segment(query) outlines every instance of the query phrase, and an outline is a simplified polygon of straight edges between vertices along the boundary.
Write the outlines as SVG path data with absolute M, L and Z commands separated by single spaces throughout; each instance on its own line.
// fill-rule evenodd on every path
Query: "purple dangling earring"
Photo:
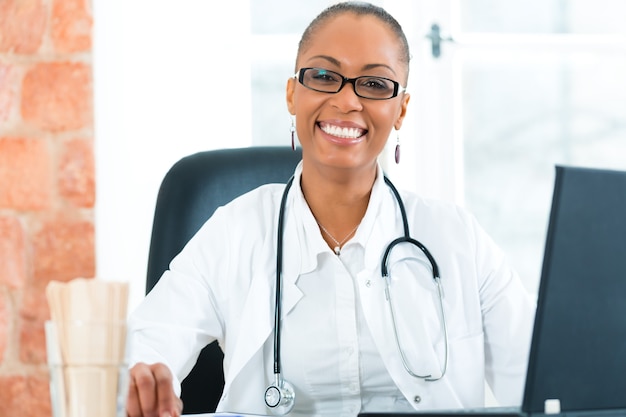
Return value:
M 396 164 L 399 164 L 400 158 L 400 146 L 399 137 L 399 133 L 397 133 L 397 143 L 395 149 L 395 160 Z
M 294 152 L 296 148 L 295 145 L 295 127 L 293 119 L 291 121 L 290 133 L 291 131 L 291 147 Z

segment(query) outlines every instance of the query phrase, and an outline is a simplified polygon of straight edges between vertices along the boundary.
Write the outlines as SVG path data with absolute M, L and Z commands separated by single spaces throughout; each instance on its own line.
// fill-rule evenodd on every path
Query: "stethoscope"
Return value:
M 449 346 L 447 329 L 443 303 L 443 292 L 440 279 L 438 265 L 428 249 L 420 242 L 410 237 L 407 217 L 405 208 L 398 191 L 389 179 L 385 175 L 384 180 L 392 191 L 398 203 L 403 222 L 404 235 L 392 241 L 385 249 L 381 264 L 381 272 L 385 285 L 385 296 L 389 305 L 396 344 L 405 370 L 412 376 L 430 382 L 440 380 L 446 373 L 448 362 Z M 388 261 L 391 250 L 400 243 L 409 243 L 419 248 L 427 258 L 431 266 L 433 278 L 437 289 L 444 342 L 444 360 L 440 375 L 433 378 L 432 374 L 422 375 L 412 370 L 407 361 L 399 340 L 390 289 L 390 277 L 388 267 Z M 271 410 L 273 414 L 282 415 L 289 413 L 295 404 L 295 391 L 293 386 L 282 377 L 280 352 L 282 305 L 282 268 L 284 217 L 287 196 L 295 177 L 291 177 L 285 187 L 280 204 L 277 229 L 277 255 L 275 305 L 274 330 L 274 382 L 265 390 L 265 403 Z

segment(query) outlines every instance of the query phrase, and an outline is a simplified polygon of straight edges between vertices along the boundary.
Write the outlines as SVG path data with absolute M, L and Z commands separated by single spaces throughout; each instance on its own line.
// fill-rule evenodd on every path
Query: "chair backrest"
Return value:
M 158 195 L 155 210 L 148 262 L 146 294 L 152 289 L 173 259 L 208 218 L 212 215 L 216 208 L 261 185 L 269 183 L 285 183 L 293 173 L 295 167 L 301 159 L 301 151 L 285 147 L 250 147 L 246 148 L 216 150 L 197 153 L 183 158 L 172 167 L 163 179 Z M 222 363 L 223 354 L 215 342 L 204 348 L 194 368 L 182 384 L 182 397 L 185 414 L 214 412 L 220 398 L 224 383 Z

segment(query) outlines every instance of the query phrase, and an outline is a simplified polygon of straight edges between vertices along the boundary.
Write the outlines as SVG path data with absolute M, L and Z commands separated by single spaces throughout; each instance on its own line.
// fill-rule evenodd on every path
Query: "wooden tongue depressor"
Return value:
M 92 417 L 110 417 L 116 415 L 117 399 L 120 367 L 124 366 L 126 338 L 126 328 L 125 324 L 127 309 L 128 283 L 78 278 L 68 282 L 51 281 L 45 290 L 50 309 L 51 319 L 56 325 L 57 334 L 62 363 L 64 365 L 62 390 L 65 394 L 60 407 L 64 412 L 64 417 L 78 417 L 86 414 Z

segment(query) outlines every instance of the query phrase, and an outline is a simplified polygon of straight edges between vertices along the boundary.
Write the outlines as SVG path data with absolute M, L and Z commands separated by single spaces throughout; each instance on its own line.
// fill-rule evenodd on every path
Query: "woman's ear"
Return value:
M 404 119 L 406 115 L 408 104 L 410 100 L 410 94 L 407 93 L 406 92 L 402 98 L 400 112 L 398 117 L 395 123 L 394 124 L 394 128 L 399 131 L 401 127 Z
M 295 78 L 292 77 L 287 80 L 286 91 L 286 99 L 288 110 L 291 115 L 295 115 L 295 105 L 294 98 L 296 82 Z

